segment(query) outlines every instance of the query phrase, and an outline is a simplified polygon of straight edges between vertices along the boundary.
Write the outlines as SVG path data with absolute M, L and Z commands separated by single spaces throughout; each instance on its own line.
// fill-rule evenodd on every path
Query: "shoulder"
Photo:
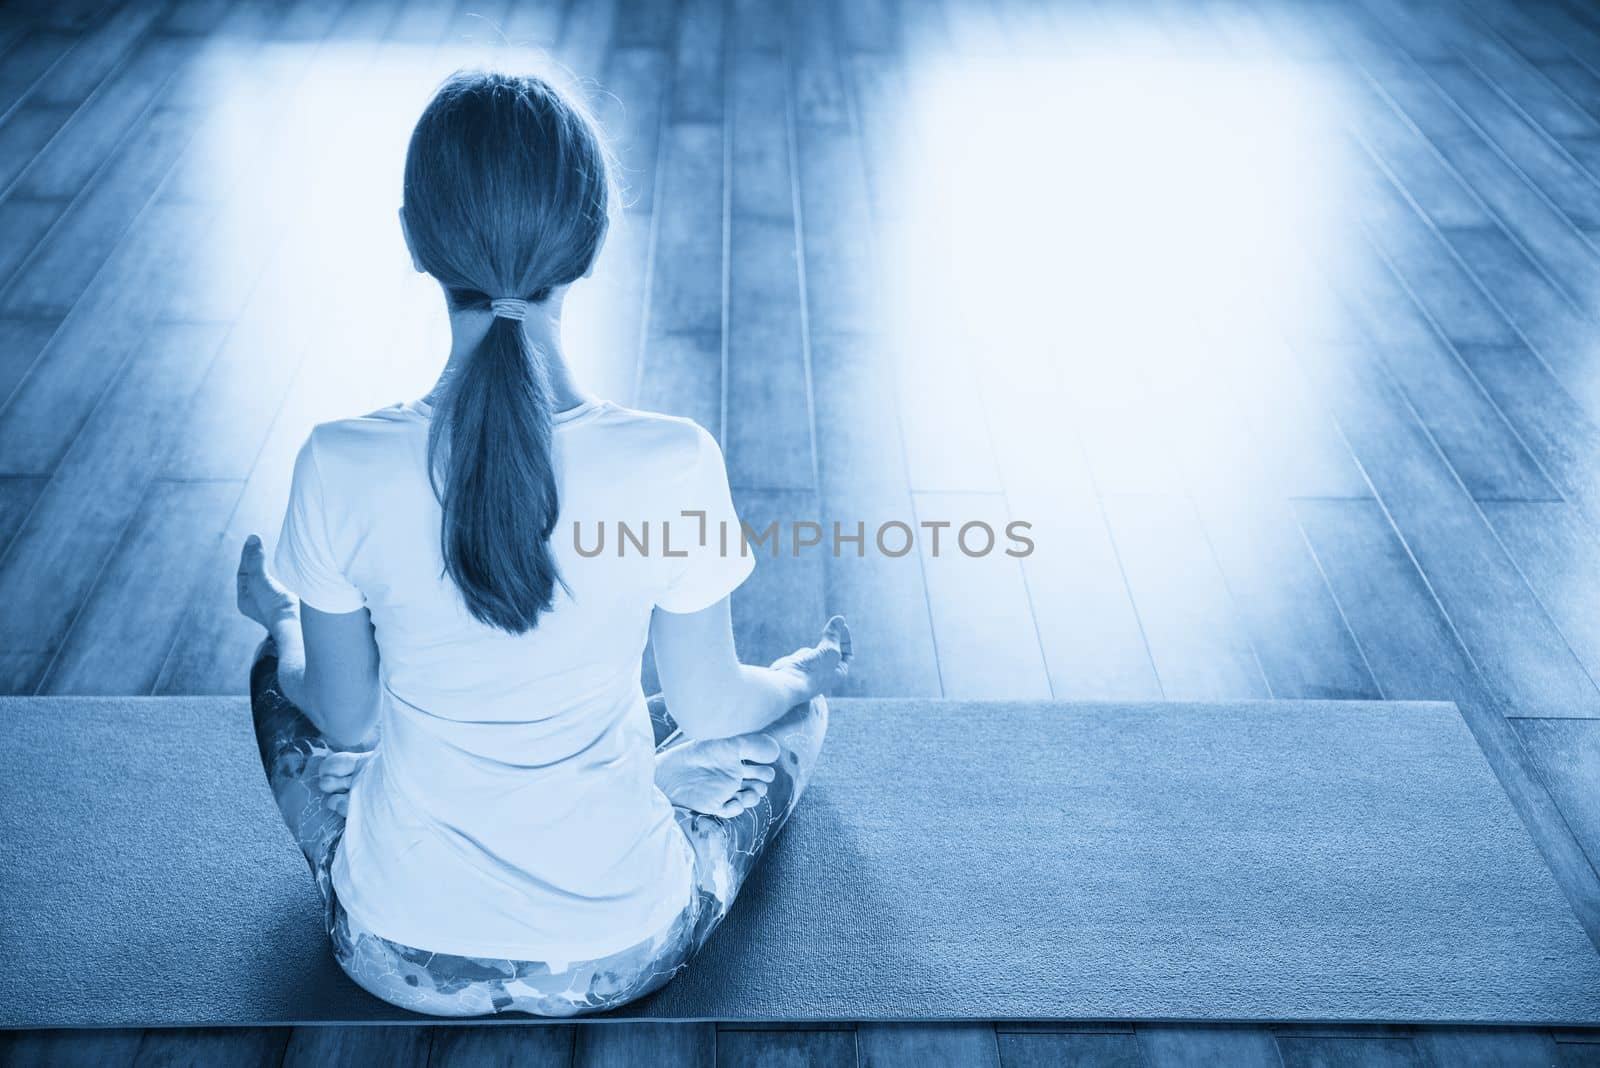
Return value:
M 609 448 L 625 454 L 641 468 L 669 479 L 676 474 L 682 475 L 713 460 L 719 468 L 722 462 L 721 452 L 714 437 L 700 424 L 687 418 L 627 408 L 609 402 L 586 424 Z
M 409 451 L 407 443 L 426 448 L 427 424 L 417 414 L 399 404 L 363 415 L 315 424 L 302 445 L 297 466 L 297 477 L 302 470 L 325 482 L 362 484 L 378 473 L 393 469 Z

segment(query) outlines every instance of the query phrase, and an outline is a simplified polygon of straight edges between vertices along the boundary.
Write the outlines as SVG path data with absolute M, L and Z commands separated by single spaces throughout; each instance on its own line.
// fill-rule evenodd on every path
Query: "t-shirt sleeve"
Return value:
M 749 576 L 755 565 L 753 553 L 744 552 L 739 518 L 733 505 L 723 455 L 714 437 L 697 425 L 697 454 L 690 464 L 668 520 L 669 540 L 668 579 L 655 604 L 665 611 L 683 614 L 704 610 L 731 593 Z
M 345 576 L 328 534 L 330 526 L 326 508 L 327 496 L 312 437 L 308 437 L 297 456 L 287 508 L 274 559 L 276 577 L 306 604 L 319 611 L 330 613 L 346 613 L 356 611 L 365 605 L 365 597 Z

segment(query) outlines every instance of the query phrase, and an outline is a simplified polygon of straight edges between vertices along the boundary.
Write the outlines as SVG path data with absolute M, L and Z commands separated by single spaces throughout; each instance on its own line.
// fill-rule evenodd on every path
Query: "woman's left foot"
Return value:
M 237 576 L 237 607 L 242 614 L 269 629 L 277 622 L 294 616 L 298 610 L 298 600 L 267 572 L 263 545 L 259 537 L 253 534 L 246 539 L 242 549 Z
M 781 748 L 770 736 L 758 732 L 733 737 L 688 741 L 658 752 L 656 759 L 655 783 L 674 805 L 694 811 L 727 818 L 760 804 L 776 774 L 772 764 L 781 755 Z

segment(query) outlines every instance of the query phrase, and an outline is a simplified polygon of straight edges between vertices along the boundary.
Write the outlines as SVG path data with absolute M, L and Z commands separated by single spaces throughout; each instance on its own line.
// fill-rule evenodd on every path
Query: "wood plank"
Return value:
M 57 1030 L 11 1031 L 0 1033 L 0 1060 L 12 1068 L 54 1068 L 61 1065 L 92 1065 L 116 1068 L 133 1065 L 143 1034 L 138 1030 Z
M 214 559 L 223 525 L 242 489 L 239 482 L 177 482 L 158 480 L 150 486 L 73 623 L 38 689 L 42 694 L 149 694 L 198 583 L 228 585 L 229 573 L 206 573 L 195 567 L 196 561 Z
M 1594 204 L 1600 197 L 1600 185 L 1571 155 L 1529 123 L 1526 116 L 1513 109 L 1477 72 L 1457 63 L 1430 65 L 1427 70 L 1439 86 L 1453 98 L 1483 132 L 1546 197 L 1577 226 L 1587 228 L 1600 227 L 1600 212 Z
M 628 0 L 618 9 L 613 33 L 616 44 L 621 48 L 644 47 L 659 48 L 669 46 L 673 41 L 676 6 L 674 0 Z
M 1469 493 L 1477 499 L 1551 499 L 1558 494 L 1524 442 L 1458 356 L 1461 346 L 1446 341 L 1412 298 L 1412 292 L 1385 262 L 1375 261 L 1365 268 L 1344 272 L 1340 282 L 1351 302 L 1353 314 L 1372 342 L 1382 364 Z M 1307 358 L 1317 358 L 1306 348 Z
M 746 1030 L 719 1030 L 717 1034 L 716 1063 L 743 1068 L 853 1068 L 857 1065 L 856 1034 L 851 1030 L 796 1030 L 774 1031 Z
M 1348 700 L 1377 699 L 1381 694 L 1305 543 L 1288 503 L 1281 500 L 1204 494 L 1195 500 L 1212 550 L 1273 698 L 1335 699 Z
M 711 1068 L 715 1063 L 717 1032 L 715 1024 L 693 1023 L 609 1023 L 578 1028 L 573 1059 L 574 1068 L 632 1068 L 636 1065 L 650 1065 L 662 1068 Z
M 787 29 L 784 16 L 786 9 L 783 5 L 774 4 L 764 0 L 732 0 L 729 38 L 733 47 L 744 50 L 775 52 L 781 50 Z
M 56 224 L 17 271 L 0 298 L 0 313 L 15 315 L 61 315 L 71 309 L 118 246 L 192 136 L 196 124 L 193 113 L 160 108 L 119 147 L 91 187 L 65 210 Z
M 662 120 L 669 87 L 668 57 L 661 50 L 628 48 L 615 50 L 608 61 L 604 83 L 612 96 L 605 97 L 599 117 L 610 147 L 617 158 L 620 172 L 616 177 L 622 186 L 625 207 L 629 212 L 649 214 L 653 209 Z
M 0 412 L 0 464 L 8 474 L 48 474 L 66 451 L 96 403 L 151 326 L 159 306 L 150 293 L 159 292 L 187 248 L 191 248 L 202 221 L 201 213 L 188 206 L 174 206 L 146 212 L 100 273 L 90 291 L 73 308 Z
M 146 1030 L 133 1065 L 137 1068 L 208 1068 L 221 1064 L 239 1068 L 275 1068 L 281 1063 L 289 1037 L 287 1028 L 232 1028 L 228 1029 L 186 1029 Z
M 1427 1068 L 1427 1061 L 1410 1038 L 1307 1036 L 1279 1035 L 1277 1042 L 1284 1068 Z
M 886 523 L 911 521 L 914 514 L 899 433 L 897 406 L 889 383 L 891 374 L 877 346 L 856 335 L 835 335 L 815 339 L 812 351 L 822 518 L 831 543 L 824 559 L 827 609 L 849 619 L 861 656 L 843 692 L 855 695 L 936 696 L 941 692 L 921 557 L 915 551 L 895 559 L 882 554 L 876 543 L 876 534 Z M 860 532 L 862 544 L 843 541 L 831 552 L 834 523 L 847 539 Z M 889 548 L 897 550 L 901 542 L 891 539 Z
M 790 160 L 786 86 L 782 67 L 765 54 L 741 51 L 734 53 L 730 89 L 732 156 L 732 211 L 735 220 L 745 217 L 793 224 L 795 192 Z
M 1561 641 L 1558 633 L 1518 574 L 1467 493 L 1393 388 L 1362 367 L 1369 358 L 1363 351 L 1324 354 L 1308 364 L 1352 448 L 1471 656 L 1506 709 L 1529 714 L 1588 714 L 1600 704 L 1600 693 Z
M 40 80 L 31 98 L 52 104 L 80 105 L 118 65 L 162 13 L 164 5 L 152 3 L 132 3 L 119 5 L 103 18 L 96 19 L 91 27 L 49 71 L 49 76 Z
M 40 82 L 77 43 L 79 35 L 45 27 L 34 27 L 16 44 L 7 50 L 0 66 L 0 119 L 10 120 L 19 105 L 34 95 L 33 91 Z M 76 107 L 76 101 L 63 101 L 61 103 Z
M 1484 505 L 1485 514 L 1509 553 L 1559 629 L 1566 642 L 1593 677 L 1600 675 L 1600 597 L 1592 580 L 1600 571 L 1600 540 L 1595 539 L 1595 526 L 1585 524 L 1575 509 L 1564 502 L 1533 503 L 1499 502 Z
M 564 18 L 557 53 L 566 67 L 581 79 L 598 77 L 602 71 L 604 59 L 613 34 L 616 14 L 616 0 L 589 0 L 568 7 Z
M 856 52 L 893 52 L 897 46 L 899 22 L 890 0 L 856 0 L 837 5 L 838 31 L 845 50 Z
M 723 0 L 684 0 L 678 19 L 678 34 L 674 55 L 671 114 L 674 122 L 718 123 L 723 118 L 725 11 Z
M 1136 700 L 1160 698 L 1162 689 L 1100 500 L 1089 493 L 1030 488 L 1007 488 L 1011 514 L 1032 526 L 1027 532 L 1036 549 L 1020 561 L 1053 696 L 1061 699 Z
M 792 74 L 795 112 L 799 121 L 817 125 L 843 125 L 849 121 L 843 78 L 838 59 L 839 54 L 834 23 L 834 8 L 832 4 L 798 2 L 788 4 L 788 24 L 784 44 Z
M 57 649 L 126 527 L 135 514 L 147 483 L 158 471 L 166 450 L 181 430 L 174 418 L 198 383 L 221 338 L 216 327 L 176 325 L 159 329 L 133 358 L 84 433 L 77 438 L 0 563 L 0 595 L 34 607 L 28 613 L 0 618 L 0 645 L 18 652 L 52 652 Z
M 1193 505 L 1188 499 L 1171 496 L 1110 496 L 1104 499 L 1108 520 L 1164 696 L 1170 700 L 1265 698 L 1271 693 Z
M 796 255 L 796 235 L 792 222 L 735 216 L 732 223 L 726 388 L 725 443 L 730 481 L 734 486 L 778 490 L 804 490 L 816 487 L 816 462 L 813 439 L 811 383 Z
M 1297 514 L 1331 589 L 1387 700 L 1449 700 L 1454 701 L 1591 939 L 1600 943 L 1600 879 L 1580 848 L 1513 729 L 1466 651 L 1410 552 L 1377 502 L 1351 501 L 1297 501 Z
M 726 450 L 731 483 L 751 488 L 797 490 L 816 489 L 816 459 L 813 439 L 811 381 L 790 156 L 785 83 L 781 68 L 758 56 L 743 51 L 735 55 L 732 82 L 732 141 L 726 399 Z
M 1467 31 L 1451 36 L 1460 53 L 1490 85 L 1547 137 L 1558 143 L 1569 137 L 1581 137 L 1600 133 L 1600 124 L 1571 96 L 1547 75 L 1542 65 L 1533 63 L 1510 42 L 1481 22 L 1470 17 L 1457 23 Z
M 1594 788 L 1600 780 L 1600 723 L 1593 720 L 1517 718 L 1513 722 L 1520 740 L 1529 753 L 1542 781 L 1564 817 L 1568 826 L 1593 863 L 1600 867 L 1600 796 Z
M 1537 194 L 1525 178 L 1481 136 L 1421 72 L 1387 58 L 1380 62 L 1368 53 L 1361 60 L 1380 89 L 1421 129 L 1463 180 L 1486 202 L 1509 232 L 1516 237 L 1552 279 L 1589 311 L 1600 306 L 1600 263 L 1593 245 L 1547 200 Z
M 1369 83 L 1357 78 L 1340 78 L 1343 101 L 1363 143 L 1399 177 L 1422 211 L 1439 226 L 1492 226 L 1494 218 L 1475 191 L 1471 190 L 1419 130 Z
M 1600 1068 L 1600 1046 L 1576 1043 L 1559 1043 L 1557 1047 L 1557 1068 Z
M 577 1028 L 571 1025 L 533 1023 L 489 1027 L 457 1026 L 436 1026 L 428 1064 L 430 1068 L 477 1068 L 488 1065 L 504 1068 L 565 1068 L 572 1063 Z
M 1404 281 L 1413 298 L 1443 336 L 1453 343 L 1504 343 L 1515 336 L 1508 323 L 1438 236 L 1414 210 L 1393 185 L 1375 176 L 1362 187 L 1362 214 L 1373 242 Z
M 824 572 L 824 546 L 795 550 L 794 523 L 811 523 L 820 527 L 819 503 L 814 492 L 750 489 L 735 487 L 733 497 L 741 521 L 760 534 L 776 523 L 776 539 L 749 548 L 756 561 L 754 573 L 732 596 L 733 629 L 742 661 L 763 665 L 817 640 L 829 615 L 825 597 Z
M 1461 356 L 1520 433 L 1530 450 L 1566 498 L 1595 519 L 1600 519 L 1600 423 L 1585 411 L 1561 388 L 1549 371 L 1524 345 L 1464 347 Z
M 720 334 L 722 329 L 724 274 L 723 261 L 724 210 L 723 197 L 723 139 L 721 125 L 706 123 L 673 123 L 664 132 L 659 178 L 658 208 L 655 213 L 656 237 L 652 269 L 649 329 L 652 336 L 677 331 Z
M 943 692 L 946 698 L 1043 699 L 1051 696 L 1050 683 L 1019 559 L 1008 555 L 1006 528 L 1011 520 L 1003 494 L 917 492 L 913 495 L 916 547 L 922 561 Z M 905 531 L 891 531 L 884 536 L 890 551 L 900 549 Z M 992 544 L 982 526 L 994 535 Z
M 1483 1028 L 1467 1029 L 1428 1028 L 1418 1032 L 1414 1040 L 1434 1066 L 1450 1065 L 1454 1068 L 1547 1068 L 1557 1062 L 1558 1052 L 1549 1032 L 1504 1030 Z
M 830 333 L 871 333 L 879 326 L 883 308 L 879 305 L 870 200 L 858 133 L 801 122 L 796 129 L 799 194 L 802 220 L 808 325 L 812 337 Z
M 1001 1068 L 1064 1068 L 1069 1065 L 1091 1068 L 1144 1068 L 1146 1063 L 1134 1034 L 1114 1033 L 1100 1034 L 1078 1033 L 1007 1033 L 998 1035 Z
M 198 51 L 193 41 L 153 37 L 137 47 L 130 58 L 72 115 L 18 179 L 14 190 L 28 196 L 70 198 L 84 188 L 125 135 L 137 128 L 139 121 L 180 67 Z
M 9 197 L 16 195 L 12 183 L 28 168 L 74 114 L 69 108 L 60 106 L 26 105 L 16 110 L 0 124 L 0 196 Z
M 319 1068 L 326 1065 L 371 1064 L 394 1068 L 427 1068 L 434 1029 L 423 1026 L 318 1026 L 294 1028 L 287 1044 L 282 1061 L 283 1068 Z
M 1446 237 L 1487 292 L 1491 294 L 1520 335 L 1580 403 L 1600 415 L 1600 391 L 1591 382 L 1587 344 L 1596 332 L 1595 322 L 1539 272 L 1523 251 L 1499 230 L 1457 230 L 1446 232 Z
M 722 413 L 722 349 L 720 336 L 695 333 L 676 333 L 658 336 L 651 341 L 643 363 L 634 404 L 643 409 L 691 418 L 720 438 Z
M 43 477 L 0 477 L 0 560 L 8 550 L 12 540 L 35 505 L 47 482 Z
M 35 366 L 40 355 L 58 328 L 59 322 L 52 319 L 0 319 L 0 410 Z
M 999 1049 L 994 1026 L 980 1023 L 922 1024 L 863 1023 L 856 1028 L 858 1062 L 861 1068 L 1000 1068 Z
M 1272 1032 L 1264 1028 L 1255 1027 L 1140 1024 L 1134 1029 L 1147 1068 L 1203 1068 L 1207 1066 L 1225 1064 L 1239 1068 L 1282 1068 Z

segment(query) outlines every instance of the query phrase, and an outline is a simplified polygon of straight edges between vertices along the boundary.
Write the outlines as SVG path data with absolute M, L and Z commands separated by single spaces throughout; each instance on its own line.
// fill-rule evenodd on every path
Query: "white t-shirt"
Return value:
M 755 564 L 742 550 L 722 456 L 714 438 L 693 422 L 593 401 L 557 415 L 552 437 L 561 512 L 550 545 L 566 586 L 533 630 L 516 637 L 475 621 L 445 570 L 440 543 L 441 511 L 426 474 L 429 406 L 419 401 L 316 427 L 299 454 L 275 564 L 280 580 L 313 608 L 334 614 L 369 609 L 382 665 L 381 745 L 350 795 L 348 823 L 332 872 L 337 895 L 354 920 L 381 936 L 416 948 L 468 956 L 560 962 L 599 958 L 661 931 L 690 900 L 693 858 L 665 796 L 654 786 L 653 738 L 639 678 L 653 608 L 684 614 L 710 606 L 739 586 Z M 620 540 L 618 523 L 626 524 L 633 538 Z M 726 553 L 718 531 L 729 523 Z

